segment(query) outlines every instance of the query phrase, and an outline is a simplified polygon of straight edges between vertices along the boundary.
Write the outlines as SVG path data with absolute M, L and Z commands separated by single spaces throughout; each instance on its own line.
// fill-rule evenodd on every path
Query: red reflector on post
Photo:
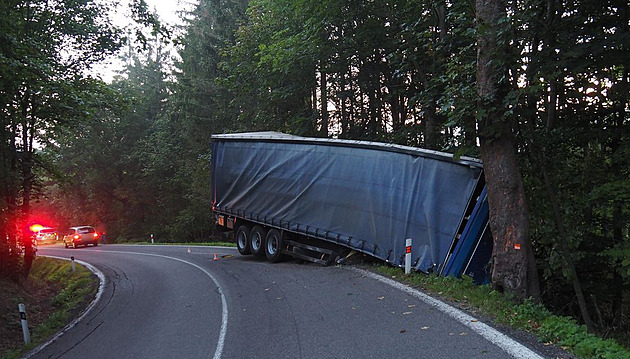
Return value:
M 406 253 L 411 253 L 411 246 L 407 246 L 406 249 Z

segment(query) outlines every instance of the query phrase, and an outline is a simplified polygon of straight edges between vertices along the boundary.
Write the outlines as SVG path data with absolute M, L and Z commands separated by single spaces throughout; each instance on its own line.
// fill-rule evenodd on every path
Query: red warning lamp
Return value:
M 34 224 L 29 227 L 29 228 L 32 232 L 36 233 L 43 229 L 45 227 L 39 224 Z

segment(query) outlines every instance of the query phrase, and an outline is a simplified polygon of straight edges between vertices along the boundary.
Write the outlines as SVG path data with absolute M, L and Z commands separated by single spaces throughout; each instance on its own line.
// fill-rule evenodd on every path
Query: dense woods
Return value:
M 203 0 L 186 16 L 186 24 L 181 35 L 171 39 L 179 55 L 173 61 L 164 43 L 168 34 L 140 1 L 135 1 L 137 23 L 147 35 L 123 39 L 123 32 L 110 24 L 99 2 L 9 0 L 0 5 L 1 136 L 0 181 L 0 266 L 3 274 L 13 273 L 32 256 L 26 226 L 35 219 L 59 226 L 91 223 L 107 234 L 108 241 L 146 240 L 151 233 L 159 241 L 209 241 L 215 236 L 210 204 L 210 134 L 237 131 L 275 130 L 300 135 L 381 141 L 435 149 L 484 159 L 491 206 L 491 228 L 495 238 L 494 287 L 515 292 L 520 297 L 534 296 L 558 313 L 574 315 L 591 330 L 627 342 L 630 335 L 630 73 L 630 5 L 624 0 L 403 1 Z M 110 84 L 90 76 L 90 65 L 122 47 L 126 70 Z M 517 243 L 523 243 L 523 252 L 509 251 Z

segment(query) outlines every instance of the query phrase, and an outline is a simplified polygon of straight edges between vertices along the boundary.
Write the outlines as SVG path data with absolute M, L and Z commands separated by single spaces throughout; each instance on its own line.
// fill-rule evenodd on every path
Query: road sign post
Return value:
M 405 274 L 410 274 L 411 266 L 411 252 L 412 240 L 413 239 L 410 238 L 406 239 L 405 259 Z
M 30 333 L 28 327 L 28 323 L 26 317 L 25 305 L 21 303 L 18 304 L 18 305 L 20 316 L 23 334 L 23 336 L 25 344 L 29 344 L 31 340 L 30 335 Z

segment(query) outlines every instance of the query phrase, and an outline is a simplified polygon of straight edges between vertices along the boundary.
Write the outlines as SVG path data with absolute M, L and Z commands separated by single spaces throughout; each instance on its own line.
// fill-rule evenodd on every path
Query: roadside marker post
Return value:
M 411 254 L 412 240 L 413 239 L 410 238 L 406 239 L 405 260 L 405 275 L 410 274 L 411 266 Z
M 76 267 L 75 260 L 74 256 L 71 256 L 71 264 L 72 272 L 75 272 L 76 271 Z
M 154 244 L 154 236 L 151 232 L 150 236 L 151 244 Z
M 29 344 L 31 340 L 30 335 L 30 333 L 28 327 L 28 323 L 26 317 L 25 305 L 19 302 L 18 306 L 20 315 L 21 323 L 23 334 L 23 336 L 25 344 Z

